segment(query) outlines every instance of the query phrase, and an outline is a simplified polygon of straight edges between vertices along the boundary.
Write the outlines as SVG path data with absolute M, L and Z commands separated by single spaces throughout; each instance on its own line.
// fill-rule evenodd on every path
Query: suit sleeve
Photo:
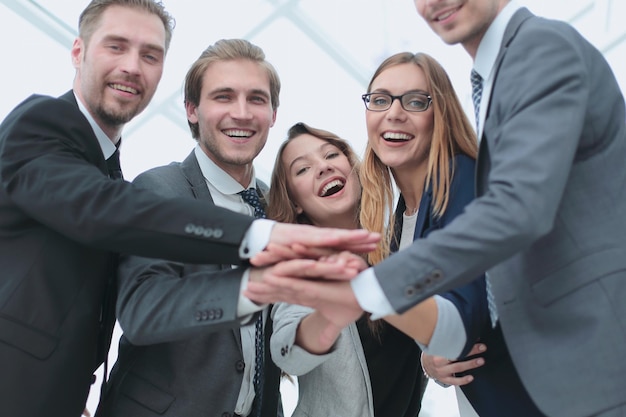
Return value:
M 314 310 L 308 307 L 301 306 L 283 303 L 278 303 L 273 306 L 272 313 L 273 323 L 274 329 L 270 341 L 270 346 L 272 359 L 277 366 L 289 374 L 298 376 L 306 374 L 328 360 L 333 354 L 343 335 L 343 330 L 330 353 L 317 355 L 310 353 L 295 343 L 296 335 L 300 323 L 307 315 L 311 314 Z
M 413 244 L 411 248 L 396 254 L 374 267 L 376 276 L 388 277 L 380 282 L 387 297 L 395 309 L 400 313 L 428 297 L 470 282 L 478 275 L 515 254 L 528 248 L 552 229 L 575 155 L 588 103 L 585 98 L 589 92 L 589 72 L 575 43 L 566 33 L 545 27 L 535 30 L 521 29 L 504 57 L 495 81 L 483 142 L 489 144 L 490 168 L 485 192 L 466 207 L 465 211 L 446 227 Z
M 244 235 L 254 219 L 217 207 L 210 207 L 192 200 L 164 199 L 147 190 L 141 190 L 127 182 L 110 180 L 106 174 L 102 153 L 89 124 L 77 108 L 65 100 L 37 97 L 25 102 L 4 121 L 0 141 L 1 179 L 3 189 L 8 199 L 24 213 L 25 217 L 32 219 L 78 242 L 105 250 L 198 263 L 219 262 L 240 263 L 238 250 Z
M 125 335 L 132 343 L 137 345 L 169 342 L 192 337 L 198 334 L 237 327 L 241 324 L 237 316 L 237 306 L 243 269 L 231 269 L 230 265 L 196 265 L 135 256 L 122 256 L 118 279 L 119 291 L 117 307 L 118 318 Z M 153 169 L 138 176 L 134 182 L 138 189 L 155 191 L 161 196 L 168 198 L 191 199 L 193 195 L 188 183 L 182 174 L 178 164 L 172 164 L 167 166 Z M 214 205 L 207 200 L 199 200 L 208 208 Z

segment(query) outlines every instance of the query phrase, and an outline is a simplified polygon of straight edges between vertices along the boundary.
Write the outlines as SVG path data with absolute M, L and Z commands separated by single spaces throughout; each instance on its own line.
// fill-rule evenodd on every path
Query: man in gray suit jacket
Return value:
M 509 0 L 414 0 L 418 12 L 447 44 L 461 43 L 474 60 L 474 69 L 481 78 L 482 96 L 477 92 L 479 136 L 481 140 L 477 166 L 477 198 L 450 225 L 360 274 L 342 289 L 307 282 L 298 289 L 316 286 L 315 298 L 303 293 L 282 298 L 286 301 L 321 307 L 324 300 L 359 306 L 377 315 L 401 313 L 430 296 L 460 286 L 486 270 L 495 300 L 495 312 L 519 375 L 534 402 L 547 416 L 622 416 L 626 414 L 626 395 L 622 384 L 626 369 L 626 222 L 623 217 L 626 212 L 626 139 L 624 99 L 611 69 L 600 52 L 565 23 L 539 18 Z M 502 415 L 515 415 L 515 410 L 502 409 Z
M 118 315 L 124 334 L 120 343 L 119 356 L 97 415 L 104 416 L 275 416 L 279 413 L 279 371 L 269 357 L 269 346 L 265 350 L 263 395 L 257 399 L 253 382 L 255 362 L 255 320 L 258 313 L 265 317 L 265 340 L 269 340 L 272 326 L 266 311 L 241 295 L 248 278 L 247 268 L 235 268 L 228 261 L 221 265 L 195 265 L 131 256 L 123 259 L 120 267 Z M 134 184 L 173 198 L 192 198 L 254 217 L 255 211 L 238 193 L 248 188 L 263 196 L 268 188 L 254 177 L 253 161 L 265 145 L 270 128 L 274 123 L 279 102 L 280 82 L 275 69 L 267 62 L 261 49 L 242 39 L 220 40 L 206 49 L 189 70 L 185 84 L 185 105 L 192 134 L 199 144 L 184 161 L 152 169 L 137 177 Z

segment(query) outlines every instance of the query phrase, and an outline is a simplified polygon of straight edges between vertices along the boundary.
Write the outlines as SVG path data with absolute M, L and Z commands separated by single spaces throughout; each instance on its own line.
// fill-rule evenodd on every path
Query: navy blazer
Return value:
M 479 340 L 487 345 L 487 351 L 479 356 L 485 358 L 485 365 L 467 372 L 475 377 L 473 382 L 461 388 L 476 411 L 482 417 L 501 417 L 503 408 L 509 410 L 507 415 L 525 417 L 542 416 L 530 399 L 520 380 L 511 360 L 499 327 L 492 328 L 487 304 L 485 276 L 481 275 L 470 283 L 440 295 L 453 303 L 461 316 L 467 337 L 467 342 L 459 357 L 463 358 Z M 443 215 L 437 217 L 433 212 L 432 184 L 429 184 L 421 199 L 413 240 L 425 237 L 433 231 L 444 227 L 455 219 L 474 198 L 475 161 L 464 155 L 457 155 L 454 159 L 454 174 L 452 178 L 448 205 Z M 406 206 L 401 194 L 396 210 L 396 241 L 398 241 L 402 227 L 403 212 Z M 397 243 L 391 247 L 397 251 Z

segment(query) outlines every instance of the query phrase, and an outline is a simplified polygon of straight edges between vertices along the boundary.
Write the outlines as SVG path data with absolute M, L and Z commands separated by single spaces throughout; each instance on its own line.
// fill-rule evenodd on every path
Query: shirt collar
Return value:
M 112 141 L 100 127 L 93 118 L 89 112 L 75 93 L 74 95 L 80 111 L 86 118 L 91 126 L 98 141 L 105 159 L 107 159 L 117 150 L 116 144 L 119 144 L 120 136 L 113 141 Z
M 486 32 L 479 45 L 474 62 L 473 68 L 484 80 L 488 80 L 494 75 L 492 74 L 496 59 L 500 50 L 505 30 L 514 13 L 522 7 L 516 0 L 512 0 L 505 6 L 491 24 Z
M 244 189 L 238 182 L 222 169 L 213 162 L 204 152 L 198 143 L 194 149 L 195 155 L 204 178 L 208 181 L 221 193 L 227 195 L 237 194 L 239 192 L 243 191 Z M 251 177 L 251 181 L 247 188 L 255 188 L 255 178 L 254 167 Z

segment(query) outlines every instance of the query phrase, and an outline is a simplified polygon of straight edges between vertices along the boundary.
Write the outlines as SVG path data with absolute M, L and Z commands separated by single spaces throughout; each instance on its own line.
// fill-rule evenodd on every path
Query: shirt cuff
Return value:
M 247 324 L 251 319 L 253 314 L 265 308 L 267 304 L 260 305 L 251 300 L 243 295 L 243 291 L 247 288 L 247 285 L 249 281 L 249 269 L 245 270 L 242 276 L 239 296 L 237 308 L 237 317 L 242 318 L 242 324 Z
M 244 236 L 243 240 L 239 249 L 239 254 L 241 259 L 250 259 L 265 249 L 269 242 L 272 229 L 276 221 L 265 219 L 254 220 Z
M 436 325 L 432 336 L 429 345 L 425 346 L 418 343 L 422 351 L 430 355 L 441 356 L 453 360 L 457 359 L 465 346 L 467 337 L 464 325 L 458 310 L 454 304 L 449 300 L 437 295 L 434 296 L 438 310 L 438 316 Z
M 357 300 L 362 309 L 372 314 L 371 319 L 376 320 L 395 313 L 393 308 L 387 299 L 380 285 L 374 272 L 373 268 L 368 268 L 359 274 L 357 277 L 350 281 L 351 286 Z

